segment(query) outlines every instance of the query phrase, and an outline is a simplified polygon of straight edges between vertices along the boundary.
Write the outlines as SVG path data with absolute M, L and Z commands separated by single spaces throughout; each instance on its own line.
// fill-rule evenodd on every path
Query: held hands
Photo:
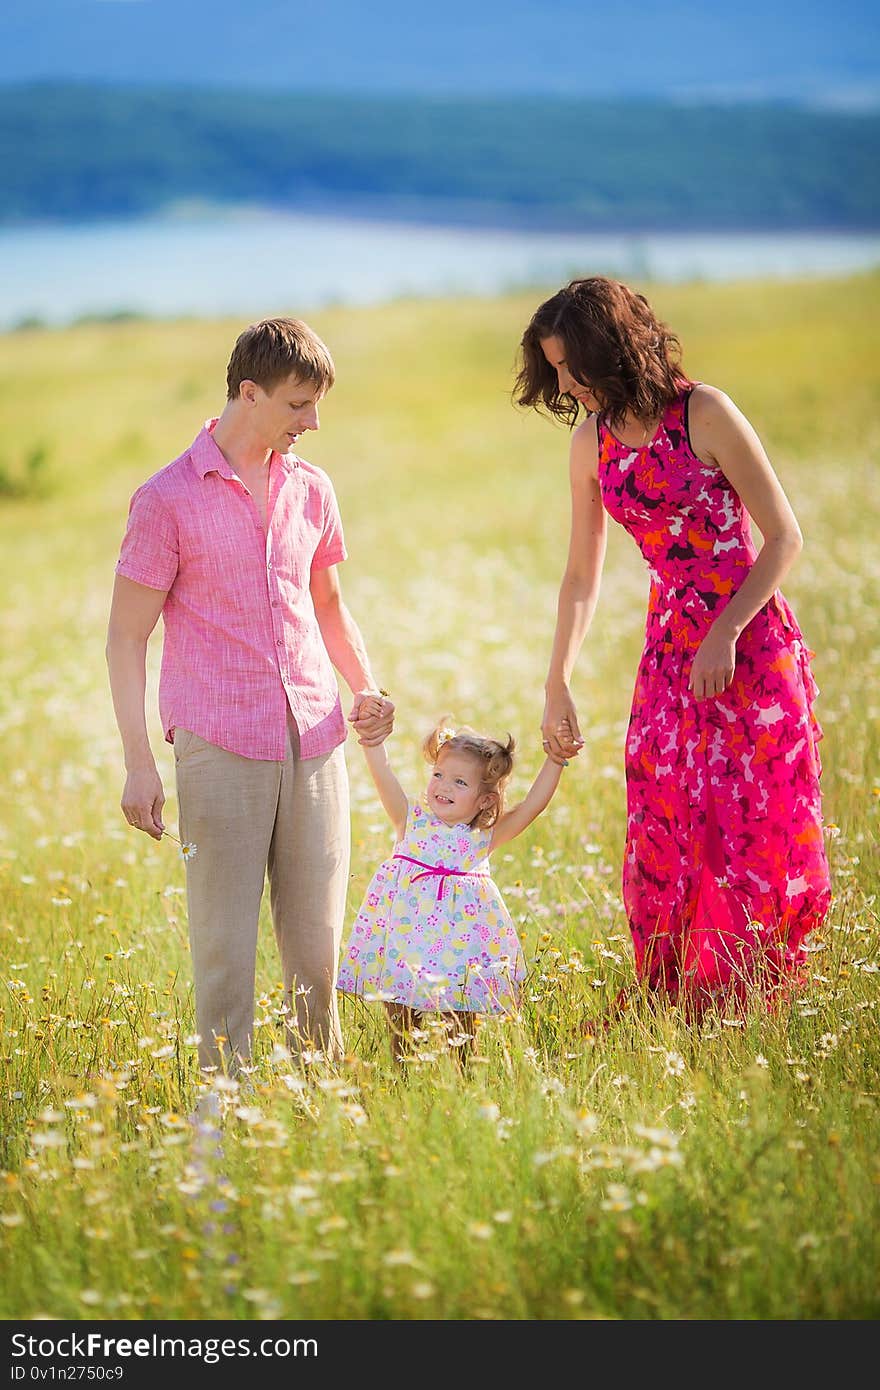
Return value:
M 698 701 L 722 694 L 732 682 L 735 668 L 736 647 L 734 638 L 718 631 L 712 627 L 698 648 L 693 660 L 687 686 Z
M 547 694 L 542 722 L 542 745 L 546 754 L 553 762 L 563 766 L 572 758 L 579 754 L 584 745 L 584 740 L 580 734 L 575 707 L 569 692 L 565 689 L 557 693 Z
M 161 779 L 155 767 L 151 769 L 138 769 L 130 771 L 127 776 L 122 796 L 121 805 L 126 821 L 132 826 L 160 841 L 164 832 L 162 810 L 165 800 Z
M 348 719 L 357 735 L 359 743 L 369 747 L 373 747 L 383 743 L 393 729 L 395 706 L 385 692 L 366 691 L 356 694 Z

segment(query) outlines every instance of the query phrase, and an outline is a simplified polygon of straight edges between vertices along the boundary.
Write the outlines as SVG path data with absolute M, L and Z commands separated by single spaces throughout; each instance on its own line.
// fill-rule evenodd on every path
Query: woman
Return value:
M 622 891 L 641 979 L 697 1012 L 710 998 L 747 997 L 756 986 L 769 994 L 799 972 L 805 959 L 804 938 L 826 915 L 831 890 L 821 822 L 818 741 L 822 734 L 811 712 L 816 690 L 801 632 L 778 586 L 803 545 L 797 521 L 755 431 L 723 391 L 690 381 L 681 370 L 679 340 L 656 318 L 645 298 L 612 279 L 597 277 L 573 281 L 538 308 L 523 336 L 516 402 L 545 410 L 574 426 L 570 458 L 572 513 L 569 555 L 560 590 L 542 726 L 545 750 L 557 761 L 575 756 L 583 742 L 568 683 L 597 602 L 606 543 L 606 511 L 634 537 L 648 563 L 650 586 L 645 645 L 639 666 L 626 744 L 627 830 Z M 759 526 L 764 544 L 755 551 L 748 516 Z

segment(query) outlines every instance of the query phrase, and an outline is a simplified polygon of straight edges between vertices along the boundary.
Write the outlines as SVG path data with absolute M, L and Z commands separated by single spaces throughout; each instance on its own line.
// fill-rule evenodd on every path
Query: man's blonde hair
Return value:
M 323 396 L 335 382 L 335 367 L 329 351 L 323 342 L 303 321 L 290 318 L 271 318 L 251 325 L 240 334 L 235 344 L 227 367 L 227 396 L 229 400 L 237 400 L 243 380 L 252 380 L 267 392 L 292 375 L 301 381 L 316 385 Z

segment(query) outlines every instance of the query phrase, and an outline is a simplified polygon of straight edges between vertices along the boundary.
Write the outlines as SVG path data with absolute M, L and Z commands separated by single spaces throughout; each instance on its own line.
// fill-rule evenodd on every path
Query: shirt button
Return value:
M 279 607 L 279 601 L 277 600 L 273 600 L 271 601 L 271 605 L 274 609 L 275 608 Z
M 277 639 L 276 641 L 276 645 L 280 647 L 281 647 L 285 644 L 283 644 L 283 639 Z

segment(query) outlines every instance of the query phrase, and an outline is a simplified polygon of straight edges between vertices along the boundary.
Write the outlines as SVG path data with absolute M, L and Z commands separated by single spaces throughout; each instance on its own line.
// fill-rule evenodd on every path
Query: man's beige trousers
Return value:
M 260 905 L 268 869 L 271 911 L 280 958 L 290 1026 L 284 1041 L 297 1053 L 308 1047 L 338 1057 L 342 1048 L 335 984 L 349 873 L 350 837 L 348 781 L 343 744 L 319 757 L 301 761 L 296 730 L 289 720 L 285 763 L 249 759 L 224 750 L 183 729 L 175 730 L 174 745 L 181 840 L 195 844 L 196 852 L 186 863 L 189 931 L 193 965 L 200 1065 L 220 1065 L 222 1050 L 230 1070 L 252 1055 L 256 954 Z

